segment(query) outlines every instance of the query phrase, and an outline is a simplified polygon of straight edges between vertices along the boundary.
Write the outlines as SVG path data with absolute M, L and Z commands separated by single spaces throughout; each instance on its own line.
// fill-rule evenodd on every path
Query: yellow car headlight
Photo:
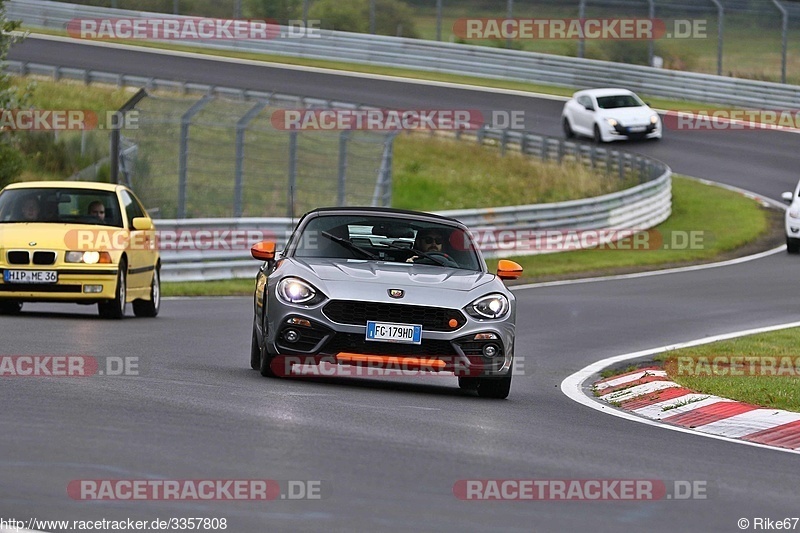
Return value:
M 70 263 L 99 264 L 112 264 L 111 255 L 107 252 L 87 251 L 68 251 L 65 255 L 65 262 Z

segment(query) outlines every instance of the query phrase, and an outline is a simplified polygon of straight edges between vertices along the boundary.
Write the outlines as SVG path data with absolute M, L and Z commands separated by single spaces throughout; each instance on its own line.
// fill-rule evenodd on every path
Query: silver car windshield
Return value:
M 470 234 L 460 228 L 436 222 L 364 215 L 331 215 L 312 218 L 299 232 L 294 234 L 287 248 L 287 255 L 303 258 L 327 258 L 425 264 L 434 266 L 481 271 L 481 261 Z

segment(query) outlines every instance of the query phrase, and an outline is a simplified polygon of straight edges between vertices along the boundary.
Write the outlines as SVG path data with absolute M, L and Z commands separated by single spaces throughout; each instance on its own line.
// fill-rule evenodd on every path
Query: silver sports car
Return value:
M 252 257 L 263 261 L 256 279 L 251 355 L 251 367 L 267 377 L 288 376 L 295 365 L 328 365 L 336 369 L 346 365 L 455 373 L 461 388 L 476 390 L 481 397 L 506 398 L 509 393 L 513 368 L 516 300 L 501 280 L 519 278 L 523 269 L 513 261 L 501 260 L 496 274 L 490 273 L 467 228 L 455 219 L 424 213 L 381 208 L 320 208 L 303 215 L 281 254 L 275 252 L 275 242 L 261 242 L 252 247 Z

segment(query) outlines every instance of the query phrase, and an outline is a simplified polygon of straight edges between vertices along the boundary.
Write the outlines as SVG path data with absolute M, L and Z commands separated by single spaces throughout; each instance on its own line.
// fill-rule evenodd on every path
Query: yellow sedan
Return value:
M 98 305 L 100 316 L 108 318 L 122 318 L 125 314 L 127 303 L 131 302 L 135 316 L 156 317 L 160 306 L 160 261 L 153 222 L 132 191 L 120 185 L 98 183 L 53 181 L 10 184 L 0 192 L 0 313 L 15 314 L 21 310 L 23 302 L 66 302 Z

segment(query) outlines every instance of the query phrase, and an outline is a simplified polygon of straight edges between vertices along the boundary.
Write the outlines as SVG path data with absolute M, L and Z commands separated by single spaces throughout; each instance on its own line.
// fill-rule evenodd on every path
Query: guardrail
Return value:
M 625 178 L 634 172 L 642 183 L 625 190 L 592 198 L 554 203 L 490 208 L 441 211 L 436 213 L 463 221 L 476 235 L 497 234 L 507 232 L 525 237 L 534 232 L 581 230 L 646 230 L 664 221 L 671 215 L 671 170 L 663 163 L 640 155 L 528 133 L 484 130 L 473 135 L 479 142 L 553 161 L 574 161 L 607 174 L 610 179 Z M 263 238 L 276 241 L 279 251 L 287 241 L 295 222 L 289 218 L 249 218 L 245 219 L 208 219 L 156 220 L 159 232 L 175 236 L 170 242 L 180 244 L 180 234 L 190 236 L 190 245 L 178 251 L 162 239 L 162 276 L 165 281 L 197 281 L 253 277 L 256 263 L 250 256 L 248 246 Z M 528 255 L 539 251 L 530 249 L 530 242 L 479 240 L 483 255 L 488 258 Z M 200 248 L 212 247 L 216 235 L 219 243 L 214 250 Z M 237 233 L 233 238 L 224 232 Z M 239 245 L 230 244 L 238 238 Z
M 666 164 L 654 159 L 605 147 L 531 133 L 487 128 L 471 132 L 462 132 L 456 136 L 462 140 L 497 147 L 503 152 L 511 150 L 548 161 L 576 162 L 606 175 L 608 179 L 626 180 L 634 176 L 640 184 L 625 190 L 593 198 L 555 203 L 480 209 L 445 211 L 438 213 L 461 220 L 475 232 L 510 230 L 515 232 L 577 229 L 646 230 L 666 220 L 671 212 L 671 170 Z M 176 251 L 166 247 L 161 238 L 163 281 L 193 281 L 226 279 L 254 276 L 255 265 L 249 254 L 249 242 L 226 248 L 210 250 L 189 246 Z M 233 96 L 242 99 L 276 98 L 274 94 L 246 90 L 170 81 L 38 64 L 10 61 L 5 66 L 11 73 L 36 74 L 94 82 L 143 85 L 148 87 Z M 156 221 L 158 230 L 165 233 L 222 231 L 257 232 L 259 236 L 268 235 L 278 242 L 279 248 L 284 244 L 293 226 L 290 218 L 235 218 L 231 219 L 164 219 Z M 486 257 L 506 257 L 533 253 L 522 243 L 484 243 L 481 249 Z M 280 95 L 306 105 L 362 107 L 356 104 Z
M 452 43 L 322 30 L 317 38 L 212 41 L 192 40 L 191 45 L 208 48 L 277 54 L 287 56 L 344 61 L 498 79 L 580 88 L 603 86 L 622 86 L 647 95 L 736 106 L 800 109 L 800 86 L 678 71 L 600 61 Z M 10 0 L 7 11 L 10 18 L 22 20 L 28 26 L 64 30 L 68 21 L 76 18 L 139 17 L 182 18 L 174 15 L 85 6 L 38 0 Z

